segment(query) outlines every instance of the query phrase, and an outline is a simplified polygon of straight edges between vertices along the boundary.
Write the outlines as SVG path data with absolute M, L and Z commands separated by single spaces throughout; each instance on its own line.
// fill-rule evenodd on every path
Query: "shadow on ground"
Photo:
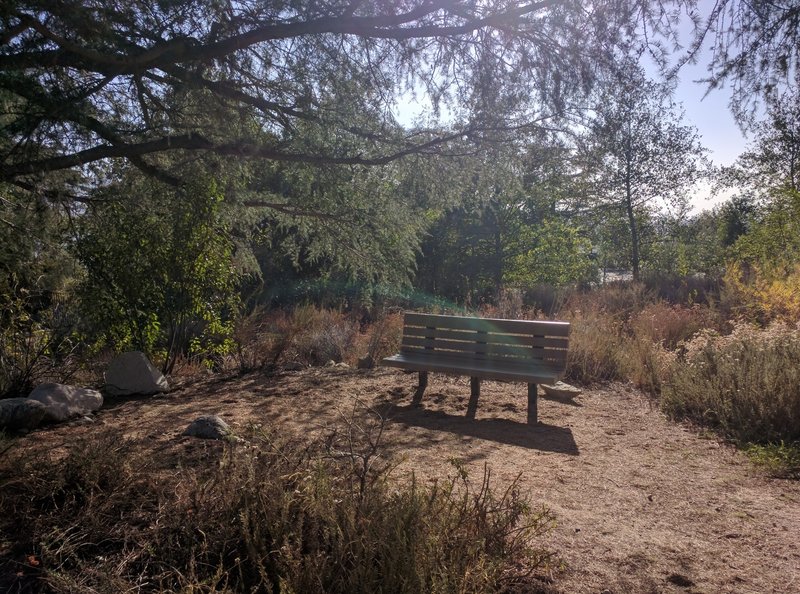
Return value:
M 458 415 L 453 415 L 440 411 L 436 411 L 413 405 L 399 405 L 392 403 L 387 403 L 380 408 L 381 414 L 392 422 L 433 430 L 446 432 L 524 448 L 577 456 L 579 451 L 571 430 L 566 428 L 544 424 L 530 425 L 511 420 L 494 418 L 484 419 L 471 419 Z

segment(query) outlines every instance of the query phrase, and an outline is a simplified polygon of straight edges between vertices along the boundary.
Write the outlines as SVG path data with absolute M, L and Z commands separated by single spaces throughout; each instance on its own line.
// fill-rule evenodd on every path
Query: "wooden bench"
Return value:
M 569 329 L 568 322 L 491 319 L 405 312 L 401 350 L 399 354 L 382 360 L 381 364 L 419 372 L 419 383 L 413 402 L 419 404 L 427 384 L 429 371 L 471 376 L 471 395 L 466 416 L 473 419 L 477 410 L 481 378 L 528 383 L 528 424 L 537 423 L 537 384 L 554 382 L 562 377 L 565 371 Z

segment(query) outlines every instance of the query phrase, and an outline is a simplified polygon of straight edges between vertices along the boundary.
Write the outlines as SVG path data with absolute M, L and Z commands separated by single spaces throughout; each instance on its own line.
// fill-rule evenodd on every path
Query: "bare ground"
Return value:
M 191 439 L 179 435 L 198 414 L 219 414 L 242 432 L 249 424 L 260 423 L 304 436 L 319 433 L 341 424 L 358 401 L 379 409 L 389 420 L 382 438 L 387 454 L 403 459 L 397 471 L 429 479 L 453 473 L 451 458 L 460 458 L 477 478 L 487 464 L 494 480 L 502 486 L 521 474 L 522 485 L 534 504 L 543 504 L 555 514 L 557 525 L 545 544 L 562 560 L 553 569 L 554 584 L 565 593 L 687 592 L 800 593 L 800 483 L 769 478 L 752 466 L 743 454 L 715 438 L 667 421 L 645 396 L 622 385 L 586 391 L 572 403 L 539 399 L 539 426 L 526 425 L 526 391 L 524 385 L 484 382 L 476 420 L 465 418 L 470 380 L 433 374 L 421 408 L 410 405 L 417 378 L 395 370 L 358 371 L 345 368 L 326 368 L 285 373 L 270 378 L 258 373 L 232 378 L 207 377 L 183 380 L 175 391 L 165 396 L 110 402 L 90 425 L 71 424 L 40 430 L 21 440 L 17 447 L 59 447 L 78 435 L 93 432 L 99 424 L 140 439 L 158 456 L 169 456 Z

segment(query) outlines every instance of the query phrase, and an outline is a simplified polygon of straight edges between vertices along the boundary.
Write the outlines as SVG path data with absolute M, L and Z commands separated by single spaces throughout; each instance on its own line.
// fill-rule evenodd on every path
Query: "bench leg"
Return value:
M 528 383 L 528 399 L 527 420 L 528 424 L 537 424 L 538 420 L 537 384 Z
M 412 403 L 416 405 L 420 404 L 425 390 L 428 384 L 428 371 L 419 371 L 419 383 L 413 399 Z
M 466 416 L 470 419 L 474 419 L 476 415 L 480 390 L 480 378 L 473 377 L 470 379 L 471 393 Z

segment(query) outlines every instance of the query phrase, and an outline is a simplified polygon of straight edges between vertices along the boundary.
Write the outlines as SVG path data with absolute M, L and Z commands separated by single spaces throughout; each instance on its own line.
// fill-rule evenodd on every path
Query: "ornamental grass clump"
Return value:
M 727 437 L 742 443 L 768 444 L 781 442 L 790 443 L 800 442 L 800 329 L 777 323 L 763 330 L 741 323 L 729 336 L 719 336 L 711 332 L 702 333 L 687 344 L 683 362 L 675 365 L 670 379 L 663 389 L 662 402 L 665 411 L 674 418 L 686 419 L 714 427 Z
M 623 357 L 623 334 L 622 323 L 610 315 L 602 312 L 575 312 L 566 317 L 571 324 L 567 360 L 566 379 L 586 385 L 601 382 L 620 380 L 625 378 L 625 367 Z

